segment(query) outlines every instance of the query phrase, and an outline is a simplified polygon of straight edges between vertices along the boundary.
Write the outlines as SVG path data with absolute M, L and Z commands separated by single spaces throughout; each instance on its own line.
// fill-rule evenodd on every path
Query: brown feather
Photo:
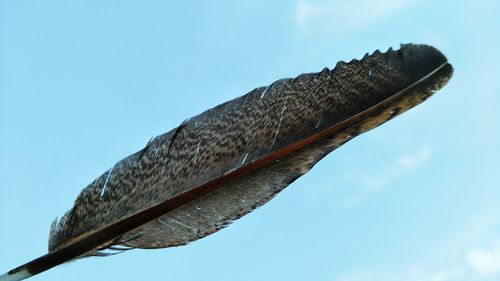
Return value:
M 354 60 L 349 63 L 339 63 L 333 71 L 326 69 L 319 73 L 303 74 L 294 79 L 282 79 L 266 87 L 258 88 L 243 96 L 218 106 L 186 121 L 176 129 L 151 140 L 143 150 L 122 160 L 82 191 L 73 208 L 57 223 L 53 225 L 50 238 L 50 252 L 72 241 L 76 237 L 89 233 L 189 190 L 313 136 L 382 102 L 446 64 L 446 59 L 432 47 L 409 45 L 396 52 L 391 50 L 384 54 L 377 52 L 360 60 Z M 392 108 L 368 118 L 362 118 L 349 126 L 305 145 L 296 151 L 280 156 L 279 162 L 271 163 L 263 169 L 243 175 L 210 194 L 146 224 L 141 228 L 125 234 L 112 243 L 141 248 L 158 248 L 182 245 L 210 234 L 266 202 L 297 178 L 307 172 L 319 159 L 351 138 L 382 123 L 422 101 L 441 85 L 432 81 L 427 90 L 405 96 L 405 102 L 397 101 Z
M 36 260 L 24 266 L 37 273 L 75 257 L 99 254 L 101 250 L 120 245 L 130 248 L 159 248 L 182 245 L 213 233 L 265 203 L 296 179 L 308 171 L 323 157 L 352 138 L 381 124 L 425 100 L 444 85 L 452 75 L 452 67 L 440 52 L 430 46 L 409 44 L 396 51 L 390 50 L 385 53 L 376 52 L 348 63 L 339 62 L 332 71 L 326 68 L 321 72 L 301 75 L 295 78 L 278 80 L 267 87 L 257 88 L 245 95 L 225 103 L 187 120 L 174 130 L 154 138 L 140 151 L 122 160 L 84 189 L 76 200 L 72 209 L 52 225 L 49 242 L 49 254 L 45 256 L 45 265 Z

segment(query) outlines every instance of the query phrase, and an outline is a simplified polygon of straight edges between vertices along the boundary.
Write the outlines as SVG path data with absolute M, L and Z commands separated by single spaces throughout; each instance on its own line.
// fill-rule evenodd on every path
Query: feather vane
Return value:
M 33 275 L 75 258 L 96 255 L 106 255 L 105 249 L 120 251 L 136 248 L 161 248 L 183 245 L 204 237 L 219 230 L 265 203 L 299 177 L 308 171 L 327 154 L 356 136 L 378 126 L 427 99 L 450 79 L 453 69 L 441 52 L 429 46 L 408 44 L 395 51 L 391 49 L 384 53 L 378 51 L 350 63 L 339 62 L 333 70 L 326 68 L 318 73 L 303 74 L 293 79 L 281 79 L 266 87 L 256 88 L 245 95 L 220 105 L 185 121 L 172 131 L 151 139 L 144 149 L 121 160 L 85 188 L 77 198 L 72 209 L 52 224 L 49 240 L 49 253 L 7 273 L 0 280 L 21 280 L 26 273 Z

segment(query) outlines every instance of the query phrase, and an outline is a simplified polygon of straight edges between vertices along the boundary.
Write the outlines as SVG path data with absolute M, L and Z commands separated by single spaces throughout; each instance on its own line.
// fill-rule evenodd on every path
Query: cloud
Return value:
M 412 278 L 408 280 L 417 281 L 444 281 L 455 280 L 460 277 L 464 276 L 464 271 L 461 267 L 456 266 L 449 268 L 441 269 L 437 271 L 422 275 L 419 271 L 419 269 L 415 267 L 410 267 L 409 272 L 411 277 Z
M 478 248 L 473 249 L 467 254 L 466 259 L 467 263 L 478 275 L 482 276 L 493 277 L 500 276 L 500 243 L 496 242 L 490 249 Z
M 362 199 L 361 200 L 361 195 L 354 195 L 344 200 L 343 205 L 343 206 L 348 208 L 351 207 L 355 206 L 360 204 Z
M 365 188 L 370 191 L 376 191 L 380 189 L 385 185 L 386 185 L 406 172 L 409 172 L 417 168 L 426 163 L 429 159 L 431 155 L 431 148 L 427 146 L 423 146 L 418 149 L 408 154 L 402 155 L 396 159 L 396 161 L 391 166 L 380 172 L 378 175 L 365 178 L 363 181 Z
M 411 264 L 401 264 L 392 268 L 387 268 L 384 264 L 372 265 L 366 268 L 362 267 L 352 272 L 343 273 L 332 280 L 341 281 L 359 281 L 374 280 L 397 281 L 401 280 L 416 281 L 464 281 L 475 280 L 480 281 L 499 280 L 500 272 L 500 212 L 498 207 L 494 206 L 478 212 L 465 221 L 461 228 L 457 231 L 449 232 L 452 234 L 443 241 L 434 241 L 435 248 L 430 247 L 430 251 Z M 476 245 L 483 245 L 481 248 Z
M 464 272 L 462 268 L 458 267 L 453 267 L 446 269 L 442 269 L 435 272 L 425 273 L 427 274 L 422 273 L 420 269 L 416 267 L 411 267 L 405 270 L 386 271 L 378 269 L 361 269 L 361 270 L 344 274 L 333 280 L 338 281 L 362 281 L 373 280 L 396 281 L 406 280 L 409 281 L 447 281 L 460 280 L 460 278 L 464 276 Z
M 343 205 L 345 207 L 352 207 L 361 203 L 363 199 L 373 193 L 381 190 L 391 182 L 402 175 L 418 168 L 426 163 L 431 156 L 432 152 L 431 148 L 427 146 L 423 146 L 412 152 L 402 155 L 395 159 L 392 164 L 391 164 L 383 170 L 378 172 L 377 175 L 363 176 L 356 176 L 355 178 L 360 178 L 362 188 L 360 192 L 344 200 Z
M 331 31 L 347 31 L 362 28 L 371 25 L 400 11 L 408 7 L 414 1 L 410 0 L 380 0 L 376 1 L 366 0 L 337 1 L 331 2 L 324 1 L 298 0 L 296 6 L 296 12 L 295 14 L 297 27 L 302 30 L 312 27 L 325 27 Z
M 410 170 L 415 168 L 425 163 L 429 158 L 431 154 L 431 151 L 429 147 L 425 146 L 424 146 L 412 154 L 410 155 L 405 155 L 401 156 L 398 160 L 398 164 L 401 169 Z
M 448 269 L 442 270 L 431 275 L 426 279 L 422 280 L 423 281 L 442 281 L 451 280 L 456 278 L 462 276 L 463 272 L 464 271 L 460 268 L 451 268 L 453 269 Z

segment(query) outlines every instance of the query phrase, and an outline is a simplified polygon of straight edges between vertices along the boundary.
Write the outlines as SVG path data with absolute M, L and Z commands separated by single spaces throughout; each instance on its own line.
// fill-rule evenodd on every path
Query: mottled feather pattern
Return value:
M 330 152 L 354 137 L 379 125 L 423 101 L 444 85 L 451 76 L 452 69 L 443 55 L 432 47 L 421 45 L 403 45 L 400 50 L 374 53 L 348 63 L 339 62 L 333 70 L 326 68 L 318 73 L 303 74 L 293 79 L 281 79 L 266 87 L 257 88 L 245 95 L 222 104 L 185 121 L 176 129 L 152 139 L 144 149 L 121 160 L 82 191 L 71 210 L 52 225 L 48 250 L 52 252 L 92 232 L 228 173 L 307 138 L 322 133 L 321 138 L 262 168 L 251 172 L 222 186 L 213 192 L 183 206 L 115 239 L 88 254 L 93 254 L 112 245 L 124 245 L 135 248 L 158 248 L 182 245 L 211 234 L 263 204 L 304 173 Z

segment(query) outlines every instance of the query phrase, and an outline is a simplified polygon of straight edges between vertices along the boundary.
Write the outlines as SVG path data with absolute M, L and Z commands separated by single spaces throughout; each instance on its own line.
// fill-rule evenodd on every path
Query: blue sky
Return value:
M 335 151 L 269 203 L 220 232 L 184 247 L 156 250 L 137 250 L 106 258 L 92 258 L 69 263 L 42 274 L 33 280 L 314 280 L 349 281 L 387 280 L 434 281 L 495 280 L 500 279 L 500 192 L 498 185 L 500 150 L 500 82 L 500 54 L 500 6 L 497 1 L 366 0 L 336 1 L 295 0 L 289 1 L 224 1 L 171 3 L 167 1 L 4 1 L 0 2 L 0 185 L 0 272 L 46 253 L 50 222 L 68 210 L 81 189 L 120 159 L 142 148 L 151 137 L 170 130 L 184 119 L 277 79 L 333 67 L 337 61 L 363 57 L 364 53 L 409 42 L 430 44 L 439 48 L 455 67 L 454 77 L 446 87 L 425 103 L 382 126 L 357 138 Z

